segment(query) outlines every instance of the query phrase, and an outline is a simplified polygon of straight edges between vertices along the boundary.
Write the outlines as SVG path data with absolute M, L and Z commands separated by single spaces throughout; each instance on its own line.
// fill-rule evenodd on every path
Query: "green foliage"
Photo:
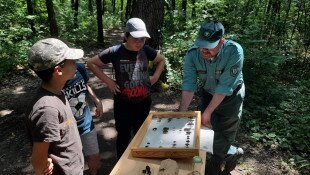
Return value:
M 183 32 L 176 33 L 171 35 L 167 34 L 163 37 L 165 38 L 163 49 L 164 47 L 164 54 L 166 58 L 166 63 L 167 75 L 166 73 L 167 81 L 171 87 L 178 89 L 180 89 L 180 87 L 182 80 L 182 72 L 183 58 L 185 55 L 190 46 L 193 45 L 194 39 L 194 38 L 197 34 L 197 29 L 195 29 L 199 26 L 193 26 L 192 24 Z
M 261 142 L 267 147 L 277 148 L 291 152 L 293 156 L 289 164 L 301 169 L 309 168 L 309 162 L 306 158 L 310 155 L 309 143 L 310 137 L 310 98 L 310 68 L 309 47 L 310 25 L 308 12 L 310 5 L 310 1 L 282 1 L 279 8 L 276 3 L 268 4 L 269 1 L 262 1 L 208 0 L 198 1 L 193 5 L 188 1 L 185 21 L 182 15 L 181 1 L 177 0 L 176 9 L 172 11 L 166 11 L 163 30 L 164 39 L 162 49 L 166 59 L 166 82 L 161 83 L 167 88 L 179 89 L 182 82 L 182 69 L 183 59 L 187 50 L 191 47 L 196 37 L 201 21 L 217 20 L 222 22 L 225 27 L 225 37 L 233 39 L 242 45 L 245 52 L 244 73 L 246 88 L 246 95 L 242 125 L 243 129 L 249 132 L 250 138 L 254 143 Z M 27 15 L 26 1 L 19 1 L 7 0 L 0 3 L 0 10 L 3 15 L 0 16 L 0 79 L 18 66 L 26 66 L 28 48 L 37 40 L 49 36 L 49 28 L 45 1 L 34 1 L 34 15 Z M 61 38 L 79 46 L 84 46 L 88 43 L 97 40 L 97 26 L 95 4 L 93 13 L 89 12 L 87 1 L 80 1 L 78 20 L 78 28 L 74 24 L 74 16 L 70 1 L 53 1 L 56 18 Z M 121 19 L 121 15 L 125 11 L 116 10 L 116 14 L 112 14 L 111 1 L 106 1 L 103 19 L 104 32 L 112 28 L 119 28 L 125 23 Z M 29 22 L 34 22 L 36 33 L 31 32 Z M 192 7 L 196 12 L 196 17 L 192 16 Z M 120 7 L 119 1 L 116 1 L 116 8 Z
M 16 1 L 5 1 L 0 4 L 0 12 L 7 15 L 0 15 L 0 57 L 0 79 L 5 76 L 7 72 L 11 71 L 16 68 L 17 65 L 25 65 L 25 61 L 27 57 L 27 52 L 28 48 L 31 43 L 28 39 L 31 35 L 31 31 L 27 25 L 27 16 L 24 15 L 24 2 Z
M 198 18 L 193 19 L 189 17 L 186 22 L 180 20 L 180 12 L 178 9 L 166 15 L 164 44 L 165 54 L 167 61 L 167 80 L 170 87 L 179 88 L 182 81 L 182 68 L 183 58 L 187 50 L 192 44 L 196 37 L 200 22 L 204 20 L 208 20 L 217 19 L 224 23 L 226 30 L 226 38 L 230 38 L 238 42 L 243 46 L 245 53 L 244 73 L 246 88 L 246 95 L 242 123 L 242 127 L 249 132 L 250 138 L 254 143 L 259 142 L 263 143 L 267 147 L 271 147 L 293 152 L 299 156 L 298 161 L 295 157 L 290 165 L 302 170 L 309 169 L 309 162 L 307 159 L 310 153 L 310 113 L 309 108 L 310 70 L 310 59 L 307 50 L 309 44 L 305 46 L 305 39 L 309 36 L 308 31 L 304 30 L 309 23 L 303 22 L 309 17 L 295 23 L 297 6 L 293 3 L 287 19 L 283 18 L 271 18 L 273 15 L 266 15 L 266 10 L 262 8 L 264 1 L 240 1 L 237 3 L 233 0 L 219 1 L 211 3 L 197 2 L 195 6 L 199 14 L 203 14 Z M 284 9 L 281 13 L 281 17 L 286 15 Z M 304 28 L 299 28 L 302 23 Z

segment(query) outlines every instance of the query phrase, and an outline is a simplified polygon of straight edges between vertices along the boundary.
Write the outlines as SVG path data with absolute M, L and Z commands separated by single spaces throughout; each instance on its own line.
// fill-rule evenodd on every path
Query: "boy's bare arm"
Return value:
M 91 58 L 91 59 L 87 61 L 87 65 L 88 67 L 94 74 L 96 76 L 104 83 L 107 84 L 107 85 L 112 93 L 115 94 L 121 91 L 120 90 L 119 86 L 115 83 L 115 81 L 108 77 L 101 69 L 101 68 L 103 65 L 103 64 L 100 59 L 98 55 L 95 56 Z
M 165 59 L 163 55 L 158 52 L 156 57 L 153 61 L 154 64 L 156 64 L 156 69 L 154 73 L 150 78 L 151 82 L 152 85 L 156 83 L 158 80 L 161 74 L 164 69 L 165 65 Z
M 49 164 L 48 159 L 48 154 L 49 144 L 51 143 L 45 142 L 34 142 L 33 145 L 31 160 L 34 170 L 36 175 L 41 175 L 46 174 L 47 165 Z
M 96 111 L 95 116 L 98 117 L 102 116 L 103 114 L 103 108 L 101 100 L 97 97 L 95 93 L 89 85 L 87 85 L 87 89 L 89 93 L 90 98 L 93 100 L 96 106 Z

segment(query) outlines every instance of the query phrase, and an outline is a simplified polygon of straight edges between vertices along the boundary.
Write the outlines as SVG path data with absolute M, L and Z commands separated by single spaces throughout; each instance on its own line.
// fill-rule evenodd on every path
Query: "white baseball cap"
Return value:
M 127 21 L 126 26 L 125 32 L 129 32 L 132 37 L 137 38 L 141 38 L 143 37 L 150 38 L 150 36 L 147 31 L 146 28 L 145 24 L 141 19 L 137 18 L 132 18 Z

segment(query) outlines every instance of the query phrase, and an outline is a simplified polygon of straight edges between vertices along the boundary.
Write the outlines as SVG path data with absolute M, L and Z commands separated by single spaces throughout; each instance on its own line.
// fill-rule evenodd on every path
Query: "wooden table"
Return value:
M 161 161 L 165 159 L 166 158 L 141 158 L 133 157 L 131 154 L 131 148 L 134 143 L 138 140 L 145 128 L 147 124 L 147 118 L 146 120 L 141 127 L 137 133 L 134 137 L 129 145 L 111 172 L 110 175 L 143 175 L 142 170 L 143 170 L 148 166 L 150 167 L 152 175 L 158 175 L 158 173 Z M 197 171 L 202 175 L 204 174 L 205 165 L 206 157 L 206 152 L 201 150 L 200 149 L 199 154 L 202 159 L 203 163 L 197 164 L 195 166 L 193 162 L 192 164 L 192 158 L 174 159 L 178 164 L 179 168 L 179 175 L 190 175 L 193 171 Z

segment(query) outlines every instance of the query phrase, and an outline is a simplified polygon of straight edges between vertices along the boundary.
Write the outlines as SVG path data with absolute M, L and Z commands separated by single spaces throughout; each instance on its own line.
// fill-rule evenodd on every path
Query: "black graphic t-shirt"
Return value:
M 116 82 L 120 87 L 121 93 L 116 95 L 125 100 L 133 102 L 138 102 L 144 99 L 150 95 L 150 89 L 151 85 L 149 77 L 148 68 L 148 62 L 154 60 L 157 54 L 156 50 L 155 50 L 148 46 L 144 46 L 140 51 L 131 51 L 126 49 L 122 43 L 121 45 L 117 45 L 109 48 L 103 51 L 99 55 L 99 57 L 104 64 L 112 63 L 115 70 L 115 74 Z

